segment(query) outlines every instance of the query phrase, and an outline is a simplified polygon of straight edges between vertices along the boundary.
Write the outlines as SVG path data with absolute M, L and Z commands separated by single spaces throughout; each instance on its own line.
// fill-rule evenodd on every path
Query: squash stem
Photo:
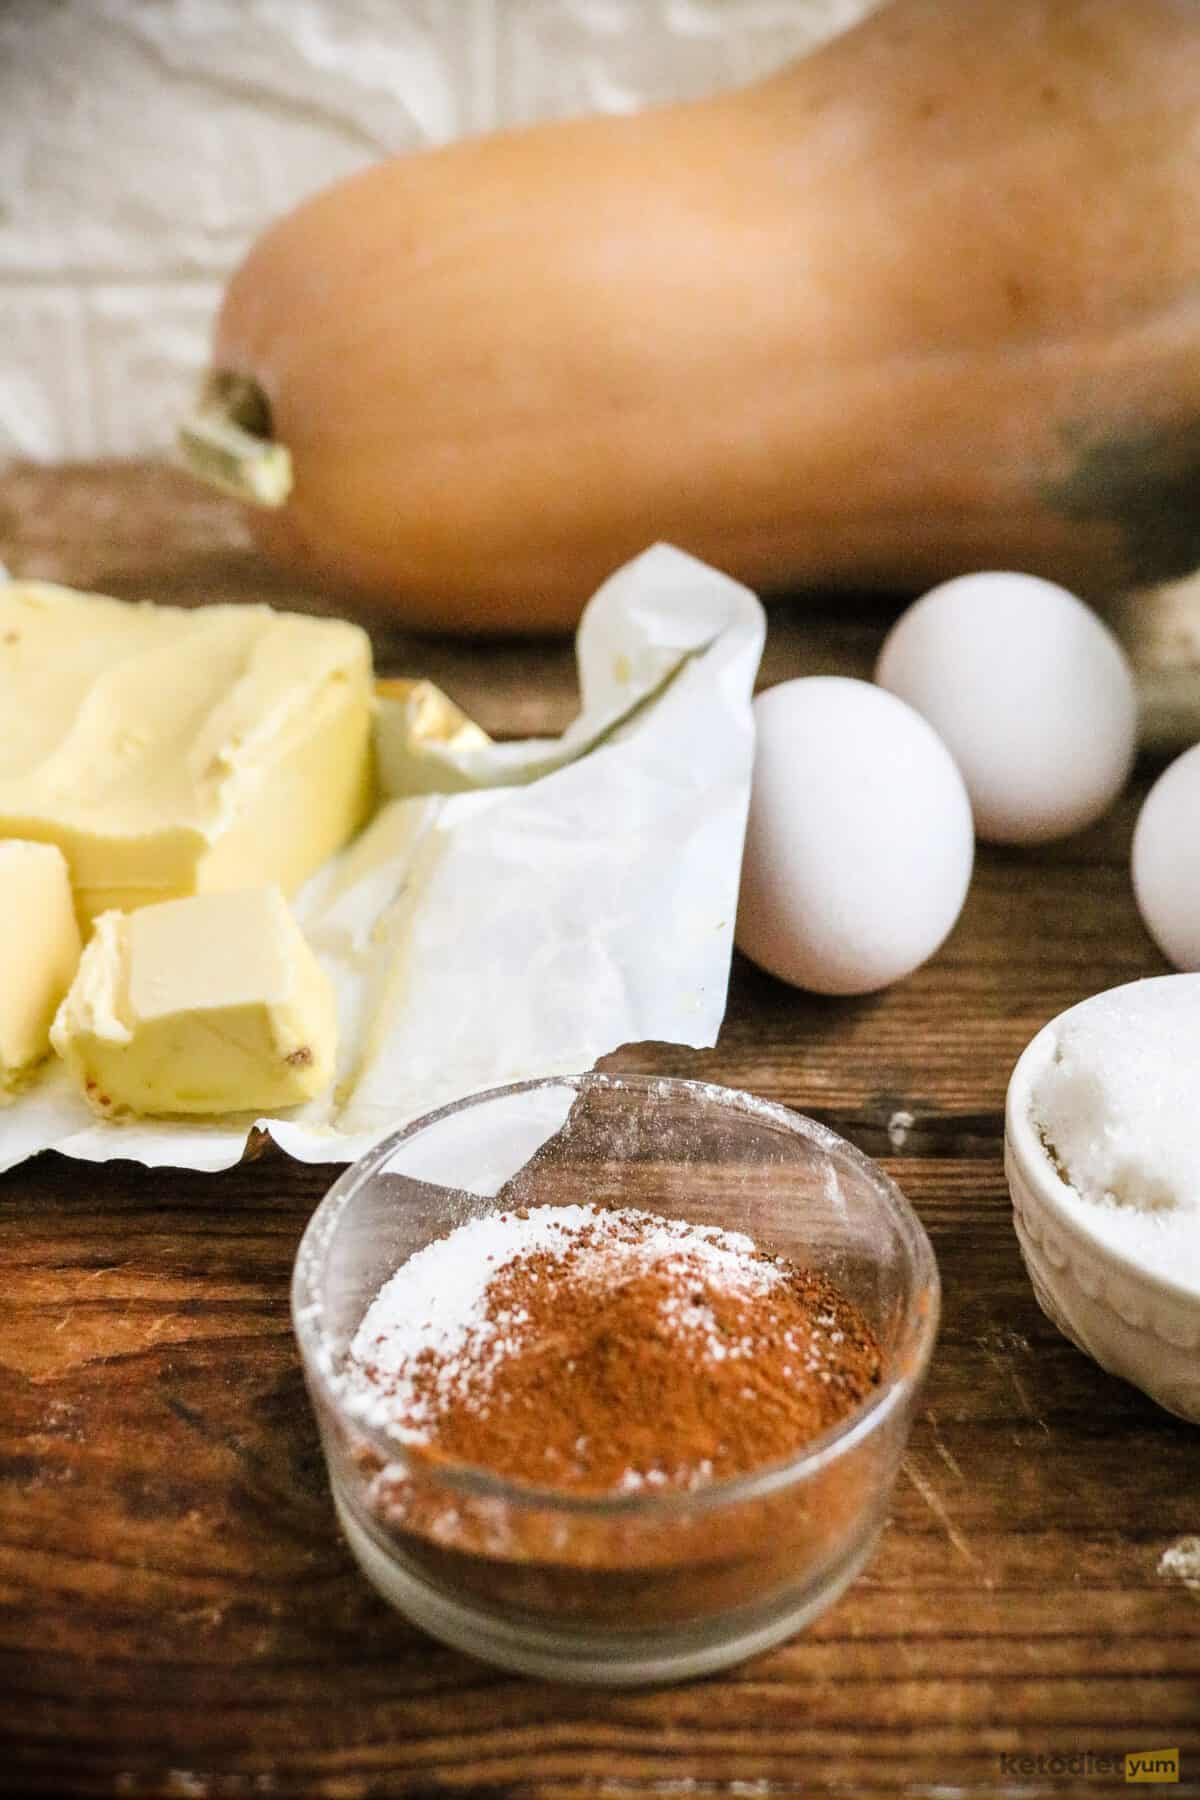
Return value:
M 293 479 L 290 451 L 271 437 L 270 405 L 257 383 L 243 376 L 220 372 L 209 377 L 194 412 L 183 422 L 178 435 L 179 453 L 189 472 L 213 486 L 251 504 L 271 508 L 283 506 L 291 491 Z
M 1102 611 L 1121 642 L 1133 668 L 1140 701 L 1140 744 L 1146 750 L 1174 753 L 1195 744 L 1200 736 L 1200 577 L 1199 573 L 1176 581 L 1134 590 L 1104 605 Z

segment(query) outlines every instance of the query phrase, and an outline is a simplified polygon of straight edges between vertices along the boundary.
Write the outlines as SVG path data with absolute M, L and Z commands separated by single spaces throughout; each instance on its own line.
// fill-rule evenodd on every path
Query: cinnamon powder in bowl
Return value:
M 380 1591 L 440 1637 L 511 1667 L 588 1681 L 660 1680 L 722 1665 L 787 1635 L 830 1602 L 862 1564 L 880 1525 L 937 1321 L 937 1273 L 920 1224 L 880 1169 L 821 1127 L 781 1109 L 702 1084 L 591 1076 L 496 1091 L 435 1115 L 347 1172 L 314 1216 L 297 1261 L 294 1313 L 340 1516 L 353 1550 Z M 555 1088 L 569 1089 L 567 1121 L 494 1199 L 401 1175 L 421 1131 L 461 1131 L 477 1156 L 482 1121 L 503 1140 L 521 1106 Z

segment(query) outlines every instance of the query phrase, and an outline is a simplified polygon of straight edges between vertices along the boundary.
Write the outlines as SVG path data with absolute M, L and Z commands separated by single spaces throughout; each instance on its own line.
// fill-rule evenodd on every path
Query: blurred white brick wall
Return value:
M 307 193 L 369 161 L 496 125 L 698 95 L 773 67 L 870 11 L 874 0 L 0 0 L 0 453 L 50 459 L 132 454 L 166 445 L 203 367 L 210 324 L 224 278 L 263 223 Z

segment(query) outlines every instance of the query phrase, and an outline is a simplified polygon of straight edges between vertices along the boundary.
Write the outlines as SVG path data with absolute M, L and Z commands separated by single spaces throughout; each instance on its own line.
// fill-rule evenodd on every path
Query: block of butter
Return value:
M 58 849 L 50 845 L 9 840 L 0 842 L 0 1098 L 12 1092 L 50 1050 L 50 1024 L 79 964 L 81 946 L 66 862 Z
M 263 887 L 200 895 L 150 906 L 127 914 L 112 911 L 101 915 L 52 1028 L 52 1045 L 77 1074 L 92 1109 L 102 1116 L 215 1113 L 283 1108 L 311 1098 L 332 1079 L 336 1045 L 336 1009 L 332 983 L 321 969 L 278 888 Z
M 217 605 L 190 610 L 126 602 L 40 583 L 0 584 L 0 833 L 57 844 L 67 858 L 82 924 L 111 908 L 128 909 L 192 893 L 275 883 L 289 893 L 363 824 L 372 802 L 372 671 L 369 638 L 345 621 L 284 614 L 262 605 Z

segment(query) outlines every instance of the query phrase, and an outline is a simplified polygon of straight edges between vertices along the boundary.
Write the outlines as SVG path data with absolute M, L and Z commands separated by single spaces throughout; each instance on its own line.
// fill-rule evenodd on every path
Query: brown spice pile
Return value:
M 880 1379 L 880 1345 L 858 1308 L 825 1277 L 765 1255 L 747 1238 L 639 1211 L 544 1207 L 487 1221 L 491 1251 L 466 1243 L 469 1225 L 427 1250 L 452 1257 L 456 1239 L 464 1239 L 454 1274 L 462 1282 L 463 1258 L 482 1254 L 489 1266 L 451 1328 L 430 1318 L 424 1342 L 395 1303 L 406 1355 L 389 1345 L 385 1287 L 356 1339 L 357 1379 L 375 1414 L 431 1456 L 469 1463 L 521 1480 L 583 1493 L 691 1488 L 779 1460 L 843 1418 Z M 497 1228 L 511 1219 L 514 1253 L 497 1252 Z

